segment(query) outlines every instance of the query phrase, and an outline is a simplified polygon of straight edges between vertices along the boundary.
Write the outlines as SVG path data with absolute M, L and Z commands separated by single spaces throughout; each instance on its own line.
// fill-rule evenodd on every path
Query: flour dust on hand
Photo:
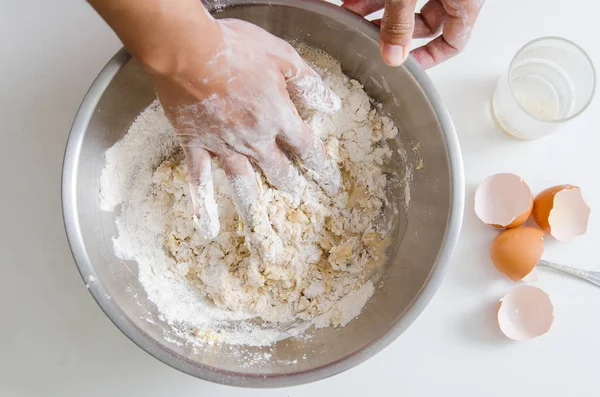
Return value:
M 138 261 L 140 282 L 166 321 L 187 335 L 191 343 L 219 342 L 242 345 L 269 345 L 291 336 L 302 337 L 309 327 L 342 327 L 359 315 L 374 291 L 374 284 L 382 271 L 387 244 L 378 221 L 384 207 L 393 205 L 385 197 L 389 182 L 381 167 L 393 155 L 386 142 L 396 136 L 398 130 L 388 118 L 380 114 L 360 84 L 344 75 L 338 62 L 325 53 L 300 45 L 298 51 L 320 76 L 339 103 L 322 105 L 309 97 L 301 103 L 297 99 L 315 81 L 300 75 L 291 96 L 310 134 L 311 144 L 327 154 L 326 158 L 315 156 L 314 151 L 297 152 L 296 164 L 304 181 L 300 196 L 274 187 L 259 168 L 247 170 L 258 186 L 258 199 L 244 203 L 255 217 L 251 228 L 237 211 L 234 197 L 244 196 L 244 186 L 229 178 L 221 159 L 210 159 L 210 164 L 195 169 L 210 169 L 211 186 L 199 186 L 198 196 L 208 189 L 214 189 L 214 202 L 207 202 L 204 209 L 219 225 L 220 231 L 209 239 L 197 230 L 188 180 L 190 171 L 175 134 L 158 102 L 153 103 L 135 121 L 124 138 L 107 151 L 101 186 L 102 209 L 109 210 L 122 206 L 117 225 L 119 235 L 115 240 L 115 252 L 120 258 Z M 330 195 L 336 186 L 329 187 L 320 178 L 341 169 L 337 195 Z M 289 146 L 309 147 L 290 135 L 287 139 Z M 331 106 L 341 109 L 331 113 Z

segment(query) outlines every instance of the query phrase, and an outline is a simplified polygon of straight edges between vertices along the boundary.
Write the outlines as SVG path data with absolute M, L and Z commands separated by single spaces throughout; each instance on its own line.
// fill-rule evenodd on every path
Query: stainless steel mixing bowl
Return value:
M 397 193 L 399 212 L 388 264 L 374 295 L 359 317 L 343 328 L 315 330 L 310 340 L 286 340 L 266 348 L 248 347 L 242 352 L 220 345 L 209 346 L 201 350 L 194 349 L 169 330 L 137 279 L 136 263 L 119 260 L 113 254 L 112 237 L 116 235 L 115 214 L 101 211 L 99 207 L 99 180 L 106 150 L 124 135 L 135 118 L 156 97 L 149 78 L 125 50 L 120 50 L 101 72 L 87 93 L 74 122 L 66 149 L 62 186 L 64 219 L 73 256 L 90 291 L 107 316 L 133 341 L 146 351 L 166 364 L 199 378 L 231 385 L 255 387 L 274 387 L 300 384 L 324 378 L 346 370 L 370 357 L 390 343 L 408 327 L 425 307 L 441 282 L 458 237 L 463 212 L 464 186 L 461 156 L 453 125 L 444 106 L 428 78 L 414 60 L 410 59 L 401 68 L 389 68 L 380 60 L 377 29 L 366 21 L 336 6 L 317 0 L 234 0 L 214 15 L 218 17 L 234 17 L 250 21 L 283 38 L 298 40 L 324 50 L 340 61 L 345 73 L 363 83 L 367 92 L 383 106 L 400 128 L 397 143 L 406 156 L 396 167 L 404 183 Z M 252 360 L 267 352 L 272 355 L 269 360 Z M 423 169 L 414 166 L 422 159 Z

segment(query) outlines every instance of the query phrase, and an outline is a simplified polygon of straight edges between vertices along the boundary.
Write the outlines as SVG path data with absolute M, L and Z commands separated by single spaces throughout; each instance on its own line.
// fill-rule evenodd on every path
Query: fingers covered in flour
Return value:
M 297 155 L 304 165 L 313 172 L 313 178 L 328 195 L 332 196 L 338 193 L 341 183 L 341 174 L 336 162 L 328 157 L 324 144 L 318 137 L 314 136 L 305 123 L 299 117 L 295 128 L 289 129 L 278 135 L 283 144 L 290 148 L 293 153 Z
M 270 261 L 276 259 L 281 253 L 283 249 L 283 244 L 280 237 L 274 231 L 264 206 L 258 205 L 259 195 L 259 189 L 255 174 L 251 164 L 247 157 L 233 152 L 220 156 L 221 163 L 227 175 L 235 204 L 241 217 L 249 231 L 246 235 L 250 240 L 250 246 L 254 247 L 264 260 Z
M 226 174 L 229 182 L 234 202 L 239 213 L 245 223 L 250 224 L 252 219 L 251 214 L 251 209 L 252 203 L 258 199 L 259 195 L 259 190 L 255 173 L 250 162 L 246 156 L 233 151 L 219 155 L 219 159 Z
M 213 239 L 218 235 L 220 227 L 217 205 L 214 196 L 214 192 L 213 179 L 211 169 L 211 158 L 209 152 L 203 148 L 195 145 L 185 145 L 183 147 L 186 159 L 190 189 L 194 212 L 194 219 L 200 233 L 207 239 Z
M 292 162 L 280 149 L 274 140 L 271 144 L 262 147 L 255 156 L 255 160 L 269 181 L 274 187 L 295 197 L 300 197 L 306 186 L 306 181 Z
M 306 69 L 301 70 L 299 74 L 291 78 L 286 81 L 288 92 L 307 107 L 319 111 L 327 113 L 333 113 L 339 110 L 341 105 L 340 99 L 325 83 L 318 74 L 305 64 Z
M 272 48 L 271 58 L 275 63 L 286 80 L 286 87 L 291 97 L 308 108 L 328 113 L 333 113 L 340 109 L 341 102 L 339 97 L 332 91 L 322 79 L 319 74 L 308 65 L 292 45 L 280 39 L 273 36 L 270 44 Z
M 286 62 L 279 62 L 282 73 L 286 79 L 286 87 L 291 97 L 308 108 L 327 113 L 334 113 L 340 109 L 341 105 L 341 100 L 327 85 L 322 79 L 320 75 L 308 65 L 294 49 L 290 46 L 291 53 Z

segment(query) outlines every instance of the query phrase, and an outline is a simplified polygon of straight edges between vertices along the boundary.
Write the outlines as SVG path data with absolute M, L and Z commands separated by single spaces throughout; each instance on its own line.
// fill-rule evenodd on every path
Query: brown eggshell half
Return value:
M 554 318 L 554 307 L 548 295 L 539 288 L 528 285 L 519 285 L 511 290 L 500 302 L 498 313 L 498 323 L 501 330 L 508 338 L 518 341 L 530 339 L 540 336 L 548 332 L 552 325 Z
M 519 176 L 509 173 L 501 173 L 489 176 L 477 189 L 475 196 L 475 212 L 481 221 L 491 226 L 498 228 L 513 228 L 522 225 L 530 216 L 533 206 L 533 196 L 529 187 Z
M 540 259 L 544 251 L 543 236 L 543 232 L 536 228 L 523 227 L 519 228 L 509 229 L 502 232 L 493 240 L 490 249 L 490 255 L 493 262 L 498 269 L 514 281 L 519 281 L 530 274 Z
M 543 231 L 560 241 L 565 241 L 577 236 L 584 234 L 587 230 L 590 213 L 590 208 L 585 202 L 580 188 L 572 185 L 559 185 L 547 189 L 541 192 L 536 196 L 532 213 L 535 221 Z

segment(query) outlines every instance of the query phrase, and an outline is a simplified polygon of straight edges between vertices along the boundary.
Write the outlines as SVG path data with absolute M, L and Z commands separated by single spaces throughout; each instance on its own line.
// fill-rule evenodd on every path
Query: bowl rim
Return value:
M 261 388 L 294 386 L 319 380 L 335 375 L 353 367 L 373 356 L 391 343 L 413 323 L 430 301 L 439 287 L 447 271 L 452 254 L 457 244 L 463 217 L 465 196 L 463 163 L 458 138 L 448 111 L 428 76 L 412 56 L 403 65 L 418 83 L 429 100 L 442 130 L 449 161 L 451 200 L 445 235 L 438 256 L 424 285 L 399 319 L 384 335 L 352 353 L 336 361 L 312 369 L 289 374 L 261 375 L 250 375 L 218 369 L 196 363 L 183 356 L 163 348 L 147 333 L 137 326 L 108 295 L 104 287 L 95 281 L 97 277 L 85 247 L 78 216 L 76 183 L 78 162 L 85 133 L 99 100 L 114 77 L 132 57 L 126 49 L 122 48 L 112 58 L 97 76 L 82 101 L 73 122 L 64 154 L 62 176 L 62 209 L 67 238 L 72 254 L 81 276 L 93 297 L 108 318 L 132 341 L 146 352 L 171 367 L 195 377 L 213 382 L 232 386 Z M 322 0 L 305 0 L 298 2 L 291 0 L 229 0 L 226 8 L 235 7 L 272 5 L 299 8 L 329 16 L 360 31 L 375 40 L 379 37 L 379 29 L 359 16 L 340 7 Z

